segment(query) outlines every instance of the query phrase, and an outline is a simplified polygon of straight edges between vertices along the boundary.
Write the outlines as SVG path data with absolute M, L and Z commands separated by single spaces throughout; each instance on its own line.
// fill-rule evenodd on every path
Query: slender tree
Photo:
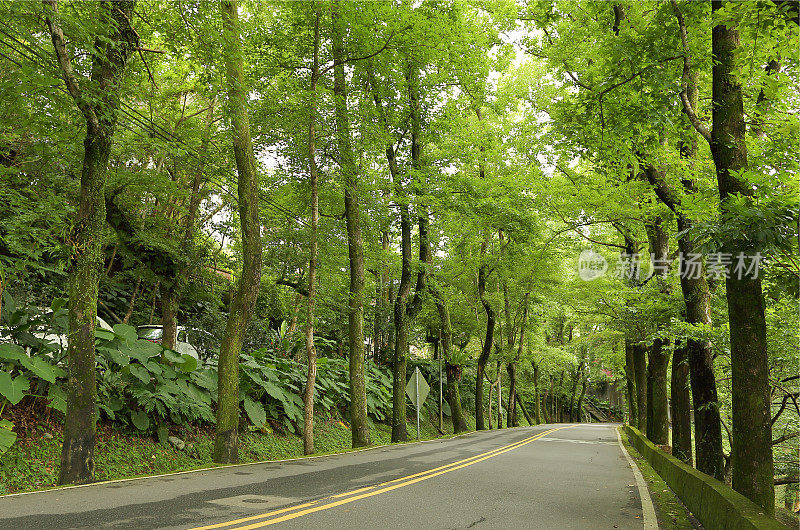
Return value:
M 766 336 L 766 324 L 761 279 L 757 272 L 749 274 L 735 271 L 735 258 L 726 270 L 726 288 L 731 348 L 733 430 L 731 460 L 733 472 L 732 484 L 735 489 L 761 506 L 769 514 L 774 513 L 773 463 L 769 373 Z M 739 32 L 728 11 L 736 4 L 714 0 L 712 4 L 712 14 L 721 18 L 712 30 L 712 131 L 708 130 L 698 118 L 686 88 L 680 93 L 684 109 L 692 124 L 709 143 L 716 170 L 723 219 L 735 217 L 737 198 L 751 199 L 754 194 L 753 188 L 742 173 L 748 166 L 748 157 L 742 91 L 737 75 L 736 56 L 740 47 Z M 684 52 L 684 79 L 690 71 L 687 24 L 677 4 L 672 2 L 679 26 Z M 734 257 L 752 256 L 756 250 L 747 237 L 727 242 L 724 249 Z
M 647 371 L 648 401 L 647 430 L 648 438 L 656 444 L 665 445 L 669 444 L 669 426 L 667 373 L 669 364 L 668 345 L 666 340 L 656 336 L 648 351 L 648 367 Z M 659 292 L 663 295 L 668 294 L 669 288 L 665 280 L 668 272 L 669 254 L 669 236 L 660 217 L 657 217 L 647 224 L 648 238 L 650 242 L 650 251 L 653 261 L 654 274 L 658 282 Z
M 305 344 L 308 362 L 306 384 L 303 397 L 304 405 L 304 428 L 303 432 L 304 454 L 308 455 L 314 453 L 314 389 L 316 378 L 316 349 L 314 345 L 314 320 L 316 297 L 317 256 L 318 250 L 317 242 L 319 218 L 318 170 L 316 156 L 317 86 L 319 73 L 320 23 L 320 13 L 319 8 L 315 6 L 314 27 L 313 61 L 310 82 L 310 96 L 308 136 L 308 143 L 309 171 L 311 191 L 311 233 L 309 245 L 309 278 L 307 302 L 307 319 L 305 337 Z
M 332 5 L 332 50 L 334 65 L 334 91 L 336 126 L 336 137 L 340 158 L 339 162 L 344 180 L 344 198 L 350 268 L 350 290 L 348 300 L 348 319 L 350 394 L 350 418 L 353 448 L 370 445 L 366 408 L 366 391 L 364 375 L 364 332 L 363 328 L 364 300 L 364 268 L 363 241 L 360 222 L 360 211 L 358 193 L 358 172 L 353 151 L 347 101 L 347 87 L 344 68 L 346 58 L 344 37 L 346 30 L 341 14 L 341 3 L 337 0 Z
M 83 162 L 80 181 L 80 197 L 74 225 L 76 231 L 69 239 L 75 243 L 69 278 L 69 330 L 67 351 L 69 367 L 66 411 L 59 483 L 85 483 L 93 480 L 94 469 L 96 387 L 95 374 L 95 332 L 99 281 L 103 259 L 103 232 L 106 221 L 105 197 L 104 193 L 120 98 L 121 85 L 129 58 L 140 38 L 130 23 L 135 1 L 102 2 L 100 6 L 98 31 L 91 52 L 91 72 L 87 83 L 81 81 L 72 64 L 72 54 L 68 51 L 56 0 L 45 0 L 46 21 L 63 81 L 86 121 Z
M 216 463 L 234 463 L 238 461 L 239 389 L 239 360 L 244 334 L 254 309 L 261 281 L 261 259 L 262 255 L 259 214 L 259 193 L 258 174 L 252 146 L 247 108 L 247 96 L 243 68 L 243 60 L 238 19 L 238 6 L 236 0 L 224 0 L 220 3 L 223 26 L 223 52 L 228 92 L 228 111 L 231 123 L 231 134 L 238 175 L 237 187 L 242 240 L 243 269 L 231 305 L 224 336 L 221 344 L 218 365 L 219 370 L 217 420 L 213 457 Z

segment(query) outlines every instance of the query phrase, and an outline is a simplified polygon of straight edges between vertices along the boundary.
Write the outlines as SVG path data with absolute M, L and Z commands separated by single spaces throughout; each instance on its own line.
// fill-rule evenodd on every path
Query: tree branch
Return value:
M 776 439 L 772 440 L 772 445 L 776 445 L 793 438 L 798 436 L 800 433 L 796 432 L 792 433 L 790 433 L 782 436 Z
M 691 67 L 690 52 L 688 44 L 688 38 L 685 20 L 677 4 L 676 0 L 671 0 L 671 4 L 679 26 L 681 41 L 684 53 L 683 58 L 682 89 L 680 96 L 686 114 L 694 128 L 710 145 L 712 140 L 710 131 L 699 120 L 688 96 L 688 84 L 691 77 Z
M 298 282 L 293 282 L 289 280 L 283 279 L 278 279 L 274 282 L 278 285 L 282 285 L 290 287 L 294 289 L 298 293 L 304 296 L 308 296 L 308 291 L 307 287 L 303 286 Z
M 45 19 L 49 29 L 57 60 L 62 76 L 68 91 L 75 101 L 77 106 L 86 118 L 88 123 L 91 128 L 96 129 L 100 128 L 99 120 L 93 108 L 83 99 L 83 95 L 78 85 L 78 81 L 71 62 L 70 57 L 66 49 L 66 41 L 63 31 L 58 23 L 48 14 Z M 54 14 L 58 15 L 58 7 L 57 0 L 43 0 L 43 4 L 51 9 Z

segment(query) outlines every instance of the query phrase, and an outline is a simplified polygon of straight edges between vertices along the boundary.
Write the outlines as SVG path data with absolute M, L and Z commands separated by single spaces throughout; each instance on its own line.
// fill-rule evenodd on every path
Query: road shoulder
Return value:
M 669 487 L 648 463 L 629 442 L 621 426 L 618 430 L 621 444 L 640 471 L 650 495 L 657 520 L 657 528 L 669 530 L 682 530 L 703 529 L 702 525 L 695 519 Z

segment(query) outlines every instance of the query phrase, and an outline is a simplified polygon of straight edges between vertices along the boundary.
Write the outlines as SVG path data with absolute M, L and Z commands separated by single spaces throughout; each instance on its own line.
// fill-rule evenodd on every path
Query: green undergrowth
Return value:
M 213 443 L 213 430 L 177 429 L 172 433 L 186 444 L 181 451 L 169 443 L 161 445 L 156 437 L 120 430 L 108 425 L 100 425 L 97 434 L 95 479 L 100 481 L 184 471 L 215 466 L 211 458 Z M 43 424 L 32 430 L 0 458 L 0 494 L 34 491 L 55 487 L 58 476 L 62 437 L 59 427 Z M 243 432 L 240 436 L 240 462 L 245 463 L 303 457 L 302 437 L 293 434 L 281 433 Z M 322 417 L 315 420 L 315 447 L 317 455 L 351 451 L 351 432 L 346 422 L 334 417 Z M 438 419 L 428 418 L 421 422 L 420 439 L 453 436 L 449 419 L 445 418 L 443 435 L 430 420 L 438 423 Z M 390 444 L 391 427 L 385 424 L 370 422 L 370 434 L 373 445 Z M 408 434 L 411 441 L 416 439 L 415 417 L 412 408 L 409 412 Z M 474 429 L 474 419 L 468 417 L 468 424 Z
M 619 430 L 622 442 L 630 455 L 636 463 L 646 482 L 655 508 L 660 529 L 673 530 L 687 530 L 697 528 L 693 523 L 686 508 L 669 487 L 650 465 L 630 443 L 624 430 L 620 428 Z

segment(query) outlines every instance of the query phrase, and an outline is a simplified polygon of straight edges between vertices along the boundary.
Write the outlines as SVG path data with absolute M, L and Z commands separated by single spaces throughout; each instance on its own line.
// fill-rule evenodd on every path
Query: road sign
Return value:
M 406 393 L 409 397 L 414 405 L 416 410 L 417 420 L 417 439 L 419 439 L 420 409 L 428 395 L 430 388 L 428 384 L 417 367 L 408 382 L 406 389 Z
M 406 389 L 406 393 L 411 400 L 415 407 L 419 409 L 425 401 L 430 390 L 430 387 L 422 375 L 418 367 L 417 367 L 408 382 Z

